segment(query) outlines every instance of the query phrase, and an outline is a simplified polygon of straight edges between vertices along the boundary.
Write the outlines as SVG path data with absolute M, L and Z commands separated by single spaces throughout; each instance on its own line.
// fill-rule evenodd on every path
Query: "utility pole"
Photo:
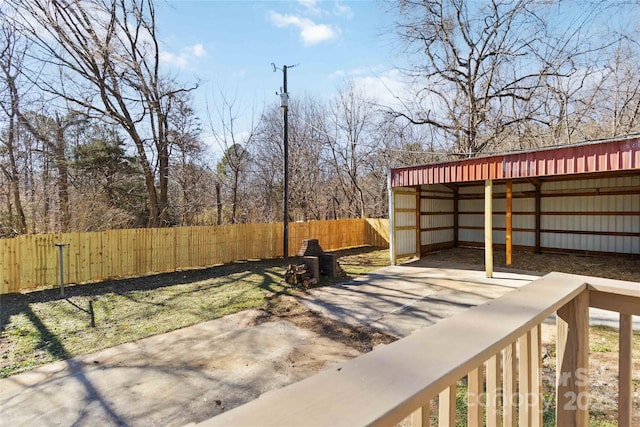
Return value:
M 289 95 L 287 89 L 287 69 L 295 67 L 296 65 L 289 66 L 285 65 L 282 67 L 283 75 L 283 86 L 280 93 L 281 101 L 281 108 L 283 108 L 283 123 L 284 121 L 283 136 L 284 162 L 284 173 L 283 218 L 283 258 L 287 259 L 289 254 L 288 243 L 288 183 L 288 103 Z M 277 70 L 275 63 L 272 63 L 273 71 Z

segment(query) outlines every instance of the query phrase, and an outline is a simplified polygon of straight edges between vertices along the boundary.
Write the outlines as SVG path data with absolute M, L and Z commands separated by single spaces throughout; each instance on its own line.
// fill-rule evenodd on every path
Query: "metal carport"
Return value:
M 492 252 L 495 247 L 506 248 L 509 265 L 512 248 L 542 252 L 570 252 L 588 254 L 621 254 L 632 256 L 640 254 L 640 137 L 635 135 L 622 138 L 431 164 L 391 169 L 389 176 L 389 203 L 390 251 L 392 263 L 400 256 L 414 254 L 418 257 L 433 250 L 461 246 L 485 247 L 487 276 L 492 276 Z

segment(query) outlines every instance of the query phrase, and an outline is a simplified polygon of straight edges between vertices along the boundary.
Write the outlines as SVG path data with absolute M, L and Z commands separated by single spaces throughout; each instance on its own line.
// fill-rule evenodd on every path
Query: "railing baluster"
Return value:
M 530 355 L 531 359 L 531 393 L 530 397 L 531 427 L 542 427 L 543 413 L 542 379 L 541 377 L 542 373 L 541 342 L 541 325 L 539 324 L 531 330 L 532 339 L 531 340 L 531 351 Z
M 430 402 L 428 402 L 423 406 L 415 411 L 410 415 L 409 422 L 411 427 L 431 427 L 430 418 L 430 405 L 429 407 Z
M 486 409 L 487 427 L 498 427 L 500 423 L 500 409 L 499 388 L 501 383 L 500 368 L 501 355 L 499 353 L 491 357 L 487 362 L 487 371 L 486 376 L 487 390 Z
M 588 372 L 589 308 L 589 291 L 584 291 L 557 311 L 557 329 L 556 408 L 556 421 L 558 426 L 587 426 L 589 417 L 588 404 L 588 391 L 589 387 Z
M 503 423 L 504 427 L 515 427 L 516 423 L 516 415 L 514 398 L 517 387 L 517 367 L 516 346 L 515 342 L 507 346 L 503 351 Z
M 483 365 L 471 371 L 468 375 L 468 427 L 483 427 L 484 414 L 482 398 L 483 392 Z
M 430 402 L 426 402 L 428 403 L 426 405 L 422 407 L 422 427 L 430 427 L 431 425 L 431 417 Z
M 632 399 L 632 336 L 633 332 L 632 315 L 620 313 L 619 346 L 619 385 L 618 408 L 618 427 L 631 427 Z
M 531 367 L 530 358 L 531 332 L 529 331 L 518 339 L 519 349 L 519 371 L 518 375 L 519 379 L 519 427 L 529 427 L 531 423 L 530 409 L 528 396 L 529 397 L 531 390 Z
M 439 394 L 439 427 L 455 427 L 456 411 L 456 382 Z

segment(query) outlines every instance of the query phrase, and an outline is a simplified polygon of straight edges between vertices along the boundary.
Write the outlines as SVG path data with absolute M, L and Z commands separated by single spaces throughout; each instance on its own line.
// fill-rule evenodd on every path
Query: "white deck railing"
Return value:
M 199 424 L 203 426 L 392 426 L 400 422 L 414 426 L 431 426 L 430 403 L 438 395 L 438 426 L 454 426 L 456 419 L 456 384 L 467 376 L 467 416 L 469 426 L 541 426 L 543 413 L 541 373 L 542 362 L 541 323 L 556 312 L 557 324 L 556 422 L 558 426 L 587 426 L 589 413 L 588 382 L 589 306 L 620 312 L 619 427 L 631 426 L 632 315 L 640 315 L 640 284 L 559 273 L 552 273 L 502 297 L 420 330 L 407 337 L 284 388 L 270 392 L 251 402 Z

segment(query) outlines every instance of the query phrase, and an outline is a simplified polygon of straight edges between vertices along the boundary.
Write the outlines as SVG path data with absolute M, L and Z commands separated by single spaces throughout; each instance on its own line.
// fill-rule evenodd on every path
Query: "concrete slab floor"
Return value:
M 0 380 L 0 424 L 9 426 L 97 426 L 133 425 L 138 426 L 178 426 L 211 418 L 225 410 L 255 399 L 265 392 L 300 380 L 329 365 L 358 356 L 358 351 L 282 320 L 254 325 L 262 312 L 249 310 L 240 313 L 175 331 L 107 349 L 96 353 L 51 364 Z
M 370 274 L 335 287 L 314 289 L 306 296 L 300 298 L 301 303 L 310 309 L 319 311 L 332 318 L 349 323 L 358 323 L 376 328 L 386 333 L 399 337 L 405 336 L 417 329 L 434 324 L 439 320 L 462 312 L 469 308 L 497 298 L 514 289 L 527 284 L 539 277 L 531 273 L 496 271 L 493 278 L 487 278 L 485 272 L 469 266 L 420 260 L 407 264 L 385 267 Z
M 496 269 L 492 278 L 487 278 L 482 267 L 422 259 L 400 265 L 385 267 L 367 275 L 334 287 L 318 288 L 299 298 L 300 302 L 309 309 L 318 311 L 331 318 L 348 323 L 374 327 L 385 333 L 401 338 L 420 328 L 431 325 L 444 318 L 458 314 L 472 307 L 499 297 L 544 275 L 543 273 L 521 271 L 513 269 Z M 618 327 L 618 314 L 604 310 L 590 309 L 591 323 Z M 634 316 L 634 328 L 640 328 L 640 318 Z

